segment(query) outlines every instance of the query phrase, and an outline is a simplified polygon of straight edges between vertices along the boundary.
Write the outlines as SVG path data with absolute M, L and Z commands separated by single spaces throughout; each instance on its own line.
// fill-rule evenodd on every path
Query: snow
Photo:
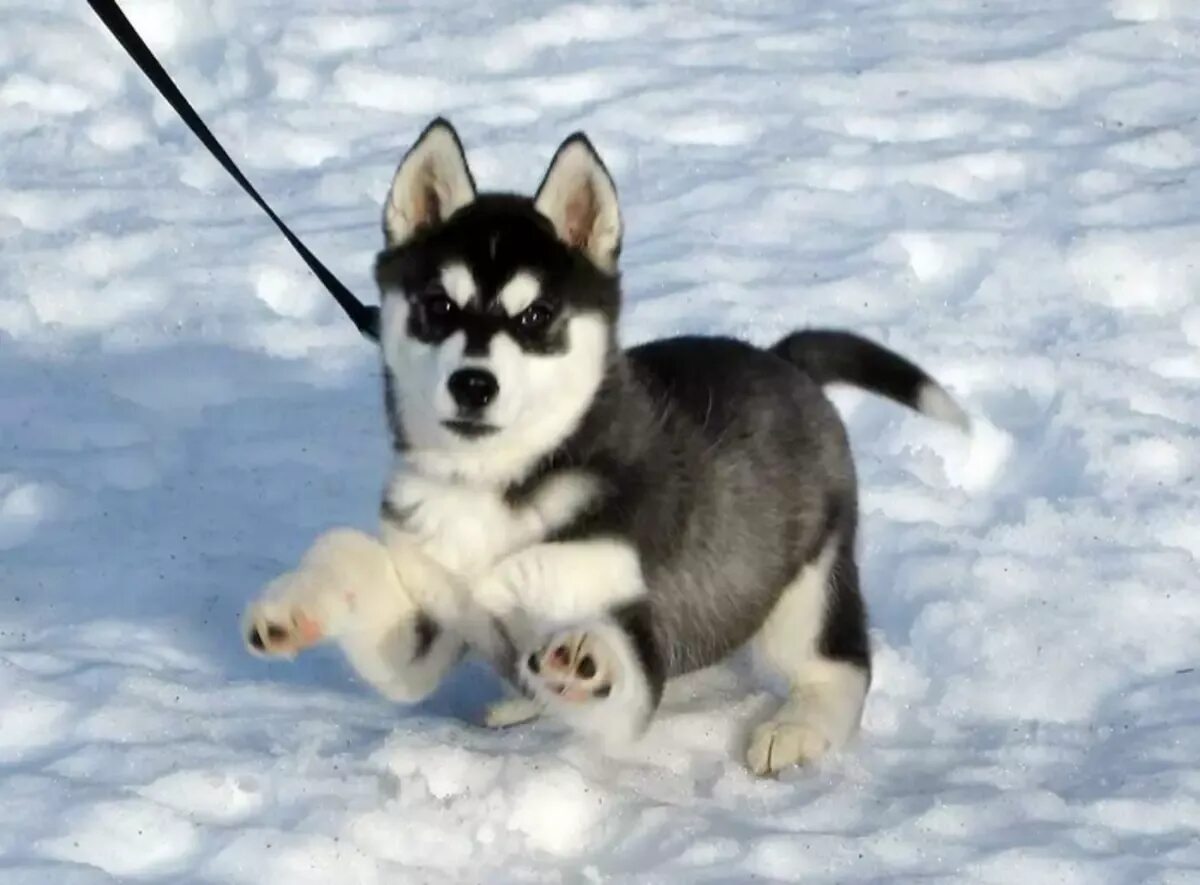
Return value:
M 532 190 L 561 137 L 585 127 L 607 160 L 624 198 L 627 341 L 685 331 L 737 333 L 765 343 L 802 324 L 853 327 L 924 363 L 973 414 L 972 439 L 852 391 L 836 391 L 856 449 L 863 491 L 862 567 L 875 625 L 876 676 L 859 745 L 813 770 L 759 782 L 740 763 L 746 730 L 775 703 L 744 659 L 677 683 L 648 738 L 627 750 L 600 751 L 547 722 L 494 734 L 471 723 L 499 686 L 482 667 L 464 665 L 434 699 L 410 711 L 371 695 L 329 651 L 274 665 L 250 658 L 236 632 L 242 605 L 325 527 L 372 526 L 387 460 L 375 354 L 79 3 L 4 0 L 0 72 L 0 879 L 7 883 L 142 881 L 310 882 L 883 880 L 1176 884 L 1200 879 L 1200 129 L 1200 6 L 1189 0 L 888 0 L 689 4 L 398 4 L 129 0 L 128 13 L 260 188 L 350 286 L 368 298 L 381 201 L 399 156 L 433 113 L 449 114 L 466 140 L 476 177 L 487 186 Z

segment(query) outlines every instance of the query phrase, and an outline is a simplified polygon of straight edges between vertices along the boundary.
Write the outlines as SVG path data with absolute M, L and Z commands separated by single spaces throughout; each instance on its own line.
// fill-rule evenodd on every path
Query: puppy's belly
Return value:
M 719 663 L 751 640 L 763 626 L 781 597 L 786 581 L 771 577 L 732 588 L 730 583 L 715 576 L 708 580 L 698 580 L 684 572 L 652 584 L 649 596 L 654 618 L 655 637 L 664 651 L 669 676 L 676 676 Z

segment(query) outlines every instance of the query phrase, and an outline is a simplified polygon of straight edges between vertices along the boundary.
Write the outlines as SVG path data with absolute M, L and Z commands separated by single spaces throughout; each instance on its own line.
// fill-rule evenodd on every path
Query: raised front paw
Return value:
M 335 529 L 318 538 L 295 570 L 285 573 L 268 584 L 258 599 L 248 607 L 242 623 L 242 635 L 250 652 L 263 656 L 290 658 L 324 639 L 337 637 L 350 627 L 354 614 L 386 622 L 382 614 L 411 612 L 412 605 L 387 582 L 394 583 L 390 564 L 381 545 L 363 533 L 347 529 Z
M 609 697 L 620 675 L 617 658 L 598 635 L 580 630 L 555 634 L 543 648 L 530 654 L 525 662 L 526 680 L 538 693 L 571 703 L 578 703 Z
M 252 653 L 266 657 L 294 658 L 297 653 L 314 645 L 324 638 L 325 633 L 320 620 L 301 606 L 290 604 L 284 601 L 269 600 L 253 604 L 246 614 L 244 626 L 245 643 Z

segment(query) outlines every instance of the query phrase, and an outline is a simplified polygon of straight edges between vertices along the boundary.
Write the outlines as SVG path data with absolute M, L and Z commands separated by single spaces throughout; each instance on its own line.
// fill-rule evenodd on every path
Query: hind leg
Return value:
M 789 682 L 789 697 L 777 712 L 753 731 L 747 751 L 747 766 L 758 776 L 772 775 L 792 765 L 811 763 L 844 746 L 858 730 L 870 676 L 865 614 L 851 545 L 834 537 L 816 559 L 808 564 L 787 588 L 753 643 L 758 655 Z

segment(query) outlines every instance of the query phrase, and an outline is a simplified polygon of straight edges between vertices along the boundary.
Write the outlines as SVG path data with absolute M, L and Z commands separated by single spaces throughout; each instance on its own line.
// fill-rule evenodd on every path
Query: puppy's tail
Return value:
M 892 351 L 852 333 L 828 330 L 805 330 L 789 335 L 772 347 L 771 351 L 796 365 L 820 385 L 844 383 L 884 396 L 925 415 L 968 431 L 970 426 L 968 415 L 939 384 L 918 366 Z

